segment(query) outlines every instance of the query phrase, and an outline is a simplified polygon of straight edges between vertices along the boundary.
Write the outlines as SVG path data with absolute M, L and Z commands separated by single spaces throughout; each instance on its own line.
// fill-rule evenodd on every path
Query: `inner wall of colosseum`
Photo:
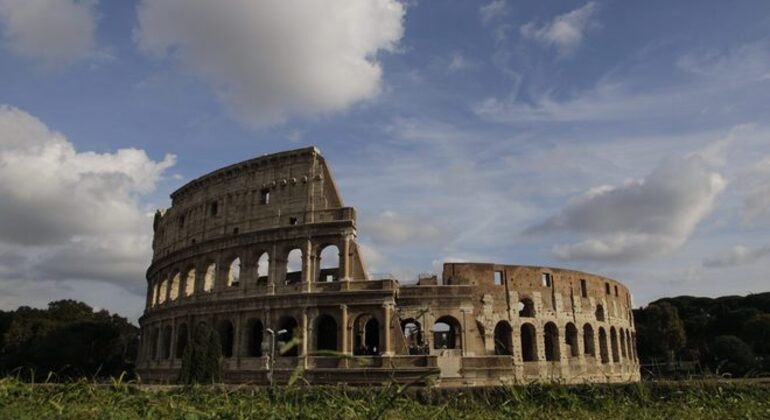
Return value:
M 148 287 L 146 310 L 140 321 L 142 330 L 138 372 L 147 381 L 170 382 L 177 380 L 182 355 L 197 324 L 206 323 L 217 330 L 222 348 L 224 380 L 237 383 L 268 383 L 271 350 L 291 341 L 298 344 L 274 359 L 275 380 L 284 382 L 298 366 L 310 383 L 378 383 L 390 381 L 417 381 L 445 386 L 478 386 L 538 382 L 624 382 L 640 380 L 630 293 L 618 281 L 578 271 L 541 267 L 471 263 L 446 263 L 440 276 L 425 277 L 410 285 L 393 278 L 370 279 L 356 241 L 356 212 L 344 206 L 328 165 L 315 147 L 254 158 L 219 170 L 192 181 L 172 194 L 172 207 L 156 214 L 153 261 L 147 272 Z

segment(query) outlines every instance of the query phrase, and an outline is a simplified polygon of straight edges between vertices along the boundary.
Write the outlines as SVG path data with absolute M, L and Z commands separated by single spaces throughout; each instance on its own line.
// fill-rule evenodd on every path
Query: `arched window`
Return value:
M 338 350 L 337 339 L 337 323 L 333 317 L 329 315 L 323 314 L 317 318 L 315 327 L 316 339 L 316 350 L 323 350 L 334 351 Z
M 369 314 L 362 314 L 355 319 L 354 326 L 354 355 L 375 355 L 379 354 L 380 348 L 380 325 L 378 320 L 373 316 Z
M 544 328 L 544 337 L 545 353 L 546 361 L 557 361 L 560 359 L 559 338 L 559 334 L 558 327 L 552 322 L 548 322 Z
M 610 332 L 610 340 L 612 352 L 612 357 L 613 363 L 619 363 L 620 359 L 619 358 L 619 354 L 617 337 L 617 333 L 615 327 L 611 327 Z
M 171 326 L 166 326 L 163 328 L 162 347 L 162 359 L 171 359 L 172 330 Z
M 204 279 L 203 292 L 210 292 L 213 290 L 215 281 L 216 273 L 216 264 L 211 263 L 207 265 L 206 270 L 204 275 Z
M 459 322 L 454 317 L 448 316 L 441 316 L 435 323 L 432 329 L 434 340 L 434 349 L 458 349 L 462 347 L 461 336 L 461 330 Z
M 178 326 L 176 341 L 176 352 L 175 356 L 177 359 L 181 359 L 188 344 L 189 336 L 187 324 L 183 323 Z
M 186 273 L 185 284 L 185 296 L 189 297 L 193 294 L 195 289 L 196 275 L 195 269 L 191 269 Z
M 159 289 L 158 304 L 163 304 L 166 300 L 168 290 L 168 280 L 164 279 L 160 284 Z
M 607 336 L 605 331 L 603 327 L 599 327 L 599 336 L 600 354 L 602 363 L 605 364 L 609 363 L 609 354 L 608 349 Z
M 427 352 L 425 348 L 421 324 L 412 318 L 401 321 L 401 325 L 408 351 L 408 353 L 413 355 L 420 354 L 426 354 Z
M 320 277 L 319 281 L 324 282 L 329 282 L 339 280 L 339 250 L 337 246 L 333 245 L 325 246 L 320 253 Z
M 169 300 L 173 301 L 177 300 L 179 296 L 180 284 L 181 280 L 181 276 L 179 272 L 178 272 L 173 275 L 170 285 L 169 296 Z
M 247 353 L 248 357 L 262 357 L 262 349 L 264 329 L 261 321 L 256 319 L 250 319 L 247 324 Z
M 518 307 L 519 311 L 519 317 L 524 318 L 530 318 L 535 317 L 535 311 L 534 302 L 528 298 L 524 298 L 520 300 Z
M 288 357 L 296 357 L 299 353 L 298 344 L 292 342 L 296 335 L 298 324 L 295 318 L 288 316 L 280 318 L 278 325 L 279 325 L 278 334 L 276 338 L 279 351 L 281 356 Z M 292 343 L 289 348 L 283 348 L 291 343 Z
M 234 287 L 239 286 L 240 281 L 241 263 L 240 258 L 236 257 L 230 264 L 228 269 L 227 282 L 227 287 Z
M 285 280 L 286 284 L 293 284 L 302 282 L 302 251 L 299 249 L 292 249 L 289 253 L 287 257 L 286 278 Z
M 603 306 L 599 303 L 596 307 L 595 316 L 597 321 L 601 322 L 605 321 L 605 312 Z
M 528 323 L 521 324 L 521 333 L 522 359 L 524 362 L 537 361 L 537 350 L 536 329 L 532 324 Z
M 230 358 L 233 356 L 234 344 L 234 328 L 232 323 L 228 320 L 221 320 L 218 325 L 217 331 L 219 335 L 222 353 L 222 356 L 226 358 Z
M 496 325 L 494 330 L 495 352 L 496 355 L 513 355 L 512 344 L 512 329 L 510 325 L 507 321 L 499 321 Z
M 589 355 L 595 357 L 596 355 L 595 350 L 594 335 L 594 331 L 592 326 L 588 323 L 586 323 L 583 328 L 584 352 L 585 355 Z
M 270 258 L 268 253 L 264 251 L 261 255 L 258 260 L 257 274 L 258 278 L 257 280 L 257 284 L 262 285 L 267 285 L 270 265 Z
M 574 358 L 579 356 L 580 350 L 578 339 L 578 332 L 576 326 L 572 323 L 567 323 L 565 329 L 565 341 L 569 349 L 569 353 L 570 357 Z

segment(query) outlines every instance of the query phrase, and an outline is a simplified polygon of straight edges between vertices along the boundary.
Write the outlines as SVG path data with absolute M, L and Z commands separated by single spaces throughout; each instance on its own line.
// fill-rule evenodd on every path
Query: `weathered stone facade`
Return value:
M 356 240 L 356 214 L 354 208 L 344 207 L 328 165 L 315 147 L 264 156 L 229 166 L 192 181 L 172 194 L 172 207 L 156 215 L 153 261 L 147 272 L 148 288 L 146 310 L 141 319 L 141 344 L 137 370 L 146 381 L 173 382 L 177 377 L 183 351 L 195 325 L 204 322 L 215 327 L 220 335 L 224 358 L 224 380 L 237 383 L 266 383 L 272 330 L 278 343 L 301 337 L 298 345 L 275 360 L 275 379 L 280 382 L 299 366 L 310 383 L 370 383 L 429 379 L 440 386 L 477 386 L 538 382 L 623 382 L 640 380 L 629 289 L 615 280 L 576 271 L 553 268 L 475 263 L 446 263 L 441 277 L 422 278 L 410 286 L 391 278 L 369 279 Z

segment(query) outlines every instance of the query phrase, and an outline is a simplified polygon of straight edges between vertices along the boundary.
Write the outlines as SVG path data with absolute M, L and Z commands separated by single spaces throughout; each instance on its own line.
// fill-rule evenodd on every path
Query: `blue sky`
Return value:
M 147 215 L 169 204 L 168 194 L 189 180 L 227 164 L 276 151 L 316 144 L 331 164 L 346 203 L 359 210 L 359 236 L 371 272 L 390 272 L 407 282 L 423 272 L 440 272 L 441 261 L 478 261 L 570 267 L 615 277 L 629 285 L 638 305 L 662 296 L 685 294 L 709 296 L 767 291 L 770 283 L 770 2 L 648 1 L 450 1 L 340 0 L 335 2 L 159 0 L 0 0 L 0 307 L 40 306 L 55 298 L 77 298 L 135 319 L 143 311 L 144 271 L 149 262 L 150 220 Z

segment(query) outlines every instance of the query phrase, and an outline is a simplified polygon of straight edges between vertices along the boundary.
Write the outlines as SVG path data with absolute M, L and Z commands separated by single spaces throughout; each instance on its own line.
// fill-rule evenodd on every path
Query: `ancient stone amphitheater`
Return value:
M 430 383 L 443 387 L 476 386 L 539 382 L 577 383 L 638 381 L 640 377 L 629 289 L 615 280 L 577 271 L 554 268 L 484 263 L 445 263 L 441 277 L 431 276 L 404 285 L 396 278 L 370 278 L 356 242 L 356 211 L 344 206 L 328 164 L 315 147 L 258 157 L 217 170 L 194 180 L 172 194 L 172 207 L 156 214 L 153 261 L 147 272 L 148 290 L 145 314 L 141 317 L 141 344 L 137 370 L 146 382 L 172 382 L 177 379 L 183 353 L 195 326 L 206 322 L 218 331 L 222 349 L 225 382 L 267 384 L 272 346 L 294 341 L 299 344 L 273 359 L 275 381 L 284 381 L 298 368 L 309 383 L 379 383 L 388 381 Z

